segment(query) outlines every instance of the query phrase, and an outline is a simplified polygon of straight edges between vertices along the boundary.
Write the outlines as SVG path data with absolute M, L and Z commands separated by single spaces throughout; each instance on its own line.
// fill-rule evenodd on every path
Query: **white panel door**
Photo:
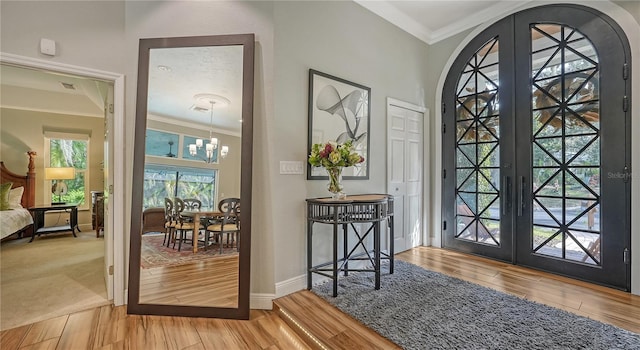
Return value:
M 422 206 L 423 200 L 423 124 L 424 114 L 419 107 L 412 108 L 403 103 L 390 100 L 387 105 L 388 133 L 388 154 L 387 183 L 388 193 L 394 195 L 394 252 L 400 252 L 422 244 L 423 220 L 423 210 Z

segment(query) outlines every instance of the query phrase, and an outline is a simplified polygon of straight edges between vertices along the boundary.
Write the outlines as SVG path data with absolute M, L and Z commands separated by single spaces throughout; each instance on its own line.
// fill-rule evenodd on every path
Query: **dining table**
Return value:
M 203 218 L 219 218 L 224 216 L 224 212 L 222 212 L 216 208 L 202 208 L 198 210 L 183 210 L 181 213 L 182 216 L 189 217 L 193 217 L 193 222 L 198 224 L 199 228 L 202 217 Z M 194 232 L 195 239 L 193 241 L 193 253 L 197 253 L 198 249 L 198 239 L 200 230 L 198 228 L 198 233 L 197 236 Z

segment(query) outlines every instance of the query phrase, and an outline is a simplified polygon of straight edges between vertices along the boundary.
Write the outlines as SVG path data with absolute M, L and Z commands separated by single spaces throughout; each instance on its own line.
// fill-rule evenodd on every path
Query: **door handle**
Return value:
M 502 206 L 502 215 L 507 215 L 508 210 L 511 206 L 511 181 L 509 176 L 503 176 L 503 185 Z
M 523 214 L 524 201 L 525 189 L 525 178 L 524 176 L 520 176 L 520 189 L 518 203 L 518 216 L 522 216 Z

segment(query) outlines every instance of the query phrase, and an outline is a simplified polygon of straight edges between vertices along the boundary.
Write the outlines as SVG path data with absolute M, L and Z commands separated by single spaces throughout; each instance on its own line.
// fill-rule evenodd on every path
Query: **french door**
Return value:
M 631 286 L 628 250 L 630 242 L 630 172 L 629 97 L 630 83 L 628 42 L 622 31 L 612 20 L 591 9 L 573 5 L 551 5 L 523 11 L 499 21 L 472 40 L 454 62 L 444 85 L 443 98 L 443 239 L 445 247 L 490 257 L 628 290 Z

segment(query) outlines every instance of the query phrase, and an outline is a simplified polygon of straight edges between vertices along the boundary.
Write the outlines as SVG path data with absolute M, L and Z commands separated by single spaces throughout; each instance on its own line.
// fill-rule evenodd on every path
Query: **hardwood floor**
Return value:
M 141 269 L 140 278 L 140 302 L 144 303 L 199 306 L 232 307 L 237 307 L 238 299 L 238 284 L 239 258 L 237 254 L 225 257 L 216 257 L 209 260 L 204 260 L 175 266 Z
M 172 317 L 127 315 L 125 307 L 104 306 L 0 332 L 0 350 L 21 349 L 206 349 L 396 349 L 395 345 L 379 338 L 377 334 L 367 329 L 308 291 L 302 291 L 279 299 L 275 302 L 284 305 L 306 332 L 313 328 L 320 328 L 312 334 L 323 346 L 307 336 L 299 336 L 285 321 L 276 311 L 252 310 L 250 321 Z M 436 248 L 420 247 L 395 255 L 398 259 L 469 281 L 615 325 L 640 334 L 640 297 L 623 292 L 542 272 L 482 258 Z
M 84 311 L 4 331 L 0 335 L 0 349 L 6 350 L 19 349 L 62 349 L 66 350 L 111 349 L 151 350 L 178 349 L 192 350 L 203 349 L 310 349 L 274 312 L 268 311 L 252 310 L 249 321 L 195 318 L 151 316 L 126 315 L 126 307 L 105 306 L 98 308 Z

